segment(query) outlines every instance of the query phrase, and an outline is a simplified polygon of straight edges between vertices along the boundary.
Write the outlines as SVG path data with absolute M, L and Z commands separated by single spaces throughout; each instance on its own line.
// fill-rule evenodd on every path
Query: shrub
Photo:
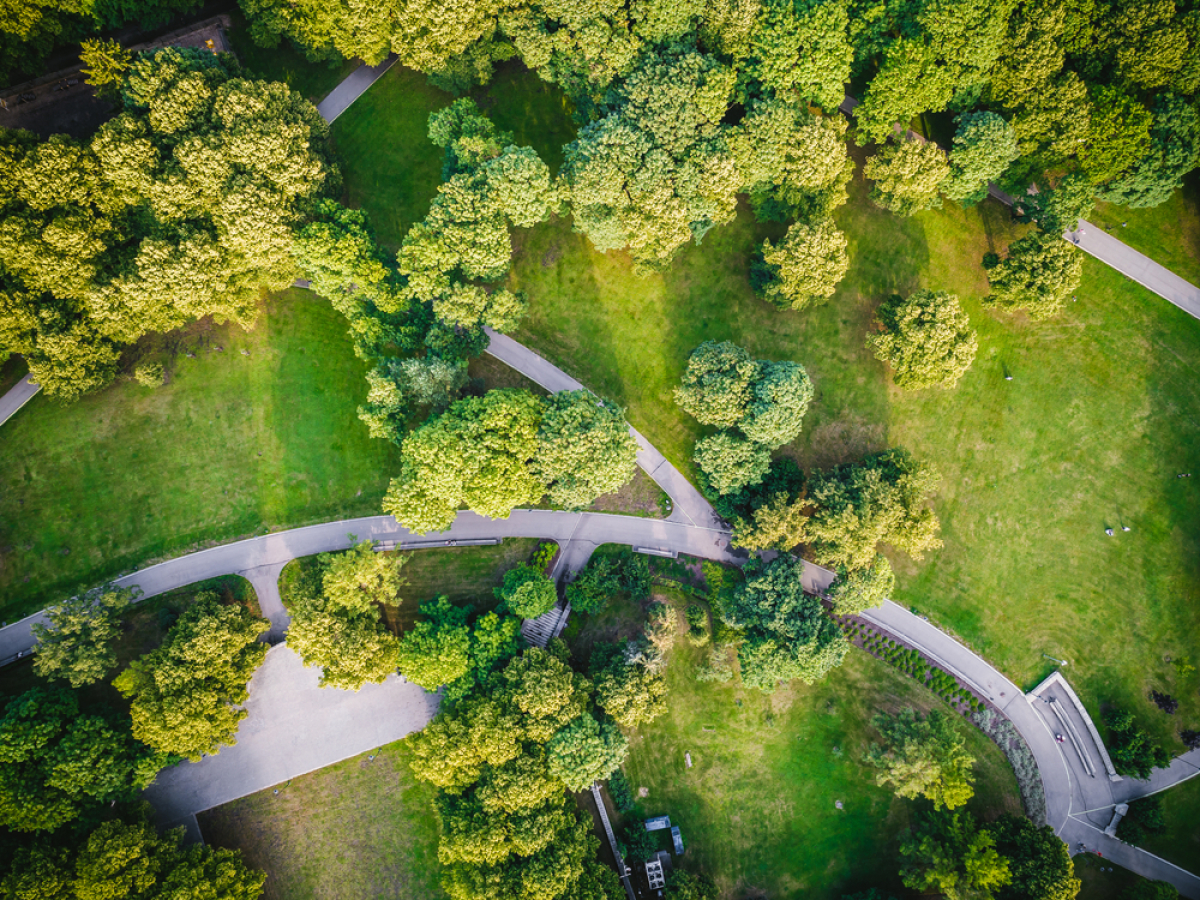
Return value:
M 1118 824 L 1117 837 L 1126 843 L 1137 846 L 1143 843 L 1148 836 L 1166 833 L 1166 824 L 1162 813 L 1160 796 L 1156 794 L 1132 802 L 1127 813 Z
M 1178 708 L 1179 702 L 1172 697 L 1164 693 L 1157 691 L 1151 691 L 1150 697 L 1157 706 L 1161 710 L 1169 715 L 1174 715 Z
M 509 611 L 522 618 L 533 619 L 549 611 L 557 601 L 557 594 L 554 582 L 539 569 L 523 563 L 505 573 L 502 586 L 493 590 L 496 597 L 504 601 Z
M 1106 742 L 1117 770 L 1122 774 L 1144 779 L 1149 777 L 1153 769 L 1169 765 L 1170 757 L 1164 748 L 1154 743 L 1149 735 L 1137 727 L 1132 715 L 1111 708 L 1104 715 L 1104 721 L 1110 731 L 1110 740 Z
M 621 813 L 626 813 L 632 810 L 635 803 L 631 788 L 622 770 L 618 769 L 610 777 L 607 783 L 607 787 L 611 798 L 617 811 Z
M 1188 750 L 1193 750 L 1200 749 L 1200 731 L 1192 730 L 1183 730 L 1180 734 L 1180 738 Z
M 539 545 L 534 554 L 531 565 L 544 571 L 553 559 L 558 549 L 557 544 L 551 541 L 542 541 Z
M 695 646 L 700 647 L 708 643 L 710 636 L 708 626 L 708 615 L 704 607 L 698 604 L 690 604 L 687 609 L 685 615 L 688 626 L 688 640 Z
M 157 387 L 163 385 L 165 378 L 164 366 L 160 363 L 142 363 L 135 368 L 134 373 L 134 379 L 141 385 L 147 387 Z

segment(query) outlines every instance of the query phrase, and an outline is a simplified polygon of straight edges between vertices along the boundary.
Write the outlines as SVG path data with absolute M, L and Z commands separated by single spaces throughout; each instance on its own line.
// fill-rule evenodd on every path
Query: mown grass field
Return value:
M 680 827 L 686 850 L 682 865 L 714 877 L 724 897 L 829 898 L 874 886 L 899 890 L 897 848 L 913 805 L 875 784 L 874 773 L 860 762 L 875 735 L 870 723 L 875 713 L 911 706 L 924 711 L 936 706 L 949 709 L 927 690 L 864 653 L 855 651 L 823 682 L 811 687 L 795 681 L 769 696 L 737 685 L 698 682 L 694 672 L 708 650 L 693 648 L 681 635 L 670 654 L 668 713 L 632 734 L 630 754 L 624 768 L 634 794 L 646 789 L 629 820 L 667 814 Z M 959 725 L 976 762 L 977 786 L 969 808 L 982 818 L 1021 811 L 1015 777 L 999 749 L 965 721 Z M 623 599 L 575 633 L 575 648 L 584 651 L 595 634 L 611 640 L 640 615 Z M 667 593 L 678 606 L 686 605 L 679 596 Z
M 147 340 L 132 353 L 166 360 L 170 383 L 150 389 L 126 379 L 66 407 L 38 395 L 0 430 L 0 617 L 12 621 L 67 593 L 161 557 L 183 554 L 211 542 L 321 521 L 377 513 L 398 453 L 391 444 L 369 438 L 355 411 L 366 395 L 365 364 L 352 354 L 343 317 L 307 292 L 289 291 L 267 300 L 253 329 L 200 323 L 183 331 Z
M 198 818 L 207 845 L 240 849 L 248 865 L 268 872 L 264 897 L 268 900 L 360 900 L 372 897 L 423 900 L 442 897 L 436 851 L 438 834 L 431 806 L 434 789 L 412 778 L 406 744 L 402 741 L 385 746 L 372 762 L 362 755 L 294 779 L 275 796 L 270 788 L 201 814 Z
M 1196 871 L 1200 853 L 1200 827 L 1196 826 L 1200 818 L 1200 775 L 1173 787 L 1161 794 L 1163 814 L 1166 824 L 1166 833 L 1148 837 L 1143 848 L 1190 871 Z

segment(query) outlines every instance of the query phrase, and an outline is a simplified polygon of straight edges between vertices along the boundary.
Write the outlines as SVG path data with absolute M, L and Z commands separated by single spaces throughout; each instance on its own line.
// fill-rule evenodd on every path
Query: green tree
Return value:
M 1086 176 L 1078 171 L 1065 176 L 1052 187 L 1046 188 L 1034 194 L 1025 194 L 1020 200 L 1019 211 L 1015 216 L 1021 222 L 1036 222 L 1044 233 L 1051 235 L 1077 230 L 1079 219 L 1088 216 L 1094 207 L 1096 190 Z
M 548 770 L 572 792 L 584 791 L 595 782 L 607 779 L 623 762 L 628 750 L 628 743 L 617 727 L 610 723 L 600 723 L 589 713 L 585 712 L 556 734 L 547 745 Z
M 1151 113 L 1133 97 L 1117 86 L 1099 85 L 1091 90 L 1092 114 L 1087 141 L 1078 152 L 1081 167 L 1095 185 L 1103 185 L 1128 172 L 1151 148 L 1150 128 L 1153 121 Z
M 770 450 L 729 430 L 723 430 L 696 442 L 693 458 L 704 478 L 705 486 L 713 493 L 720 495 L 736 492 L 747 486 L 758 483 L 767 473 L 770 463 Z
M 132 56 L 117 40 L 97 38 L 90 38 L 82 41 L 81 46 L 80 59 L 84 66 L 83 72 L 87 83 L 99 89 L 98 94 L 118 94 L 116 87 L 121 83 L 132 62 Z
M 752 265 L 751 276 L 756 293 L 779 308 L 798 310 L 830 298 L 849 268 L 848 239 L 829 218 L 811 226 L 800 223 L 791 225 L 783 241 L 774 247 L 769 239 L 765 240 L 760 251 L 761 260 Z
M 449 529 L 459 509 L 465 507 L 492 518 L 506 518 L 515 507 L 537 504 L 545 492 L 545 485 L 532 472 L 530 463 L 539 448 L 537 436 L 543 413 L 543 404 L 527 390 L 492 390 L 483 397 L 468 397 L 453 403 L 444 415 L 416 429 L 402 444 L 400 474 L 392 481 L 382 507 L 410 530 L 419 533 Z
M 891 44 L 885 51 L 879 72 L 875 75 L 855 112 L 858 131 L 868 140 L 880 142 L 893 135 L 893 126 L 898 123 L 904 128 L 918 114 L 943 110 L 953 95 L 955 86 L 955 72 L 940 63 L 936 51 L 922 42 L 903 38 Z M 936 164 L 931 157 L 928 166 Z
M 116 727 L 100 715 L 82 714 L 75 694 L 65 689 L 36 687 L 8 701 L 0 718 L 0 825 L 18 831 L 53 830 L 79 816 L 85 809 L 113 801 L 133 799 L 168 761 L 163 757 L 132 740 L 127 731 Z
M 476 619 L 471 628 L 470 654 L 471 672 L 475 684 L 482 684 L 493 671 L 519 653 L 524 645 L 521 635 L 521 620 L 514 616 L 502 616 L 490 611 Z
M 681 384 L 674 392 L 675 401 L 685 411 L 702 424 L 728 428 L 737 425 L 744 417 L 752 395 L 752 388 L 760 373 L 760 366 L 744 349 L 729 342 L 706 341 L 697 346 L 690 356 Z
M 565 147 L 561 176 L 569 192 L 575 224 L 600 252 L 626 247 L 640 273 L 662 271 L 687 240 L 700 240 L 711 227 L 732 221 L 736 212 L 736 193 L 740 181 L 728 144 L 724 117 L 731 101 L 735 72 L 713 58 L 674 43 L 645 54 L 639 65 L 607 98 L 604 117 L 580 130 L 577 140 Z
M 76 688 L 101 680 L 116 665 L 116 646 L 122 617 L 140 593 L 135 590 L 110 587 L 68 599 L 46 610 L 48 625 L 34 623 L 30 630 L 38 643 L 35 648 L 34 669 L 39 676 L 64 680 Z
M 654 859 L 657 851 L 657 842 L 653 833 L 647 831 L 642 821 L 633 821 L 626 825 L 622 832 L 618 842 L 624 849 L 623 855 L 627 861 L 634 861 L 643 862 Z
M 394 553 L 375 552 L 375 542 L 369 540 L 356 543 L 355 535 L 349 535 L 353 548 L 343 553 L 325 554 L 322 558 L 322 589 L 325 597 L 331 605 L 355 613 L 374 612 L 379 605 L 399 605 L 399 591 L 408 583 L 402 573 L 403 566 L 408 562 L 409 557 Z
M 883 737 L 883 744 L 872 744 L 864 757 L 865 762 L 879 770 L 875 781 L 881 786 L 892 786 L 898 796 L 909 799 L 922 796 L 932 801 L 936 809 L 954 809 L 966 803 L 973 794 L 973 757 L 966 751 L 964 740 L 951 721 L 938 710 L 933 710 L 924 718 L 909 706 L 895 715 L 877 714 L 872 723 Z
M 879 151 L 868 159 L 863 171 L 865 177 L 873 182 L 870 193 L 871 200 L 877 205 L 901 216 L 910 216 L 916 212 L 940 207 L 939 189 L 951 171 L 945 152 L 934 143 L 908 137 L 902 137 L 883 145 Z
M 817 559 L 827 564 L 852 571 L 870 566 L 875 558 L 878 543 L 887 543 L 919 559 L 924 552 L 942 545 L 936 535 L 940 524 L 932 510 L 925 505 L 939 478 L 931 467 L 913 460 L 904 450 L 896 449 L 867 457 L 859 463 L 843 465 L 813 478 L 809 496 L 815 510 L 808 524 L 810 544 Z
M 808 517 L 803 500 L 794 500 L 782 491 L 770 495 L 766 501 L 754 508 L 749 517 L 737 517 L 731 544 L 751 551 L 778 550 L 784 552 L 789 551 L 806 539 Z
M 1082 885 L 1075 875 L 1068 847 L 1048 824 L 1038 827 L 1026 818 L 1006 814 L 1001 816 L 989 825 L 987 829 L 996 841 L 996 851 L 1008 861 L 1012 882 L 996 894 L 1001 900 L 1074 900 Z
M 973 818 L 966 812 L 946 813 L 925 816 L 901 846 L 902 865 L 901 876 L 905 887 L 924 893 L 939 893 L 951 900 L 991 900 L 997 891 L 1011 882 L 1009 862 L 997 852 L 994 840 L 989 832 L 978 828 Z
M 850 647 L 837 625 L 825 615 L 818 599 L 804 592 L 802 582 L 804 561 L 784 555 L 765 565 L 750 564 L 746 578 L 722 605 L 718 614 L 728 626 L 743 629 L 745 641 L 737 648 L 743 682 L 771 694 L 778 683 L 800 678 L 810 684 L 820 680 L 833 668 L 840 665 Z
M 662 668 L 654 669 L 628 660 L 625 646 L 602 643 L 594 647 L 589 664 L 589 674 L 595 684 L 595 703 L 602 708 L 622 727 L 634 729 L 655 719 L 666 711 L 667 686 Z
M 574 582 L 567 585 L 565 595 L 573 610 L 583 613 L 596 614 L 602 612 L 612 597 L 623 590 L 620 562 L 613 558 L 594 554 Z
M 960 115 L 956 120 L 957 126 L 949 158 L 950 174 L 941 186 L 941 190 L 948 198 L 971 206 L 987 197 L 988 183 L 999 180 L 1011 163 L 1020 156 L 1016 132 L 1001 116 L 993 112 L 975 112 Z
M 841 570 L 827 593 L 837 615 L 858 615 L 867 609 L 879 607 L 891 596 L 895 585 L 894 572 L 887 558 L 878 554 L 868 567 L 852 571 Z
M 161 646 L 131 663 L 113 682 L 118 691 L 130 701 L 134 737 L 156 750 L 198 761 L 204 754 L 215 755 L 222 744 L 234 744 L 237 726 L 247 713 L 240 705 L 248 698 L 247 683 L 265 657 L 267 647 L 256 639 L 270 625 L 266 620 L 256 618 L 239 606 L 222 606 L 212 592 L 198 595 L 173 626 Z
M 548 486 L 547 493 L 552 503 L 568 509 L 583 509 L 600 496 L 617 491 L 633 477 L 638 447 L 620 409 L 583 390 L 558 392 L 545 399 L 545 411 L 538 432 L 538 448 L 533 463 L 534 475 Z
M 321 595 L 292 603 L 292 619 L 287 636 L 288 645 L 301 657 L 305 665 L 321 669 L 320 686 L 356 691 L 367 683 L 381 683 L 397 670 L 399 649 L 398 639 L 384 625 L 377 610 L 361 612 L 337 605 Z
M 403 635 L 399 643 L 396 659 L 399 670 L 408 680 L 430 691 L 459 680 L 471 671 L 471 632 L 466 624 L 467 610 L 453 606 L 444 595 L 434 601 L 421 604 L 420 609 L 423 619 Z
M 1169 94 L 1160 97 L 1153 110 L 1154 120 L 1150 130 L 1150 145 L 1148 151 L 1121 176 L 1106 184 L 1101 192 L 1102 197 L 1109 202 L 1133 208 L 1155 207 L 1165 202 L 1182 186 L 1183 176 L 1195 168 L 1200 158 L 1200 116 L 1188 101 L 1176 95 Z
M 1081 282 L 1083 263 L 1078 251 L 1056 234 L 1033 232 L 1012 243 L 1004 260 L 987 272 L 991 291 L 983 301 L 1007 312 L 1022 310 L 1036 321 L 1050 319 L 1061 312 L 1068 295 L 1077 290 Z
M 1111 707 L 1103 717 L 1109 733 L 1106 743 L 1118 773 L 1142 779 L 1149 778 L 1154 768 L 1163 768 L 1170 764 L 1170 754 L 1148 734 L 1137 725 L 1133 715 Z
M 1149 836 L 1166 833 L 1167 827 L 1162 811 L 1161 796 L 1156 794 L 1136 800 L 1129 804 L 1129 809 L 1118 824 L 1117 837 L 1124 842 L 1136 846 L 1143 844 Z
M 877 358 L 891 368 L 895 385 L 904 389 L 953 388 L 974 360 L 978 347 L 978 338 L 956 296 L 945 292 L 921 290 L 904 299 L 895 296 L 880 307 L 876 318 L 884 330 L 869 337 L 867 344 Z
M 540 569 L 528 564 L 521 564 L 505 572 L 502 585 L 494 589 L 495 596 L 504 602 L 506 610 L 523 619 L 535 619 L 549 611 L 558 601 L 555 583 Z
M 720 895 L 714 883 L 706 876 L 692 873 L 681 870 L 676 870 L 671 873 L 667 883 L 666 896 L 670 900 L 716 900 Z
M 844 0 L 807 0 L 798 4 L 792 0 L 765 0 L 750 33 L 748 56 L 742 67 L 742 75 L 758 82 L 766 89 L 781 97 L 793 95 L 815 102 L 829 112 L 834 112 L 844 98 L 845 84 L 849 81 L 853 50 L 849 41 L 849 4 Z
M 1145 879 L 1139 879 L 1133 886 L 1126 890 L 1122 896 L 1124 900 L 1179 900 L 1180 895 L 1177 888 L 1169 882 Z
M 401 444 L 410 417 L 423 419 L 439 415 L 458 399 L 468 381 L 467 363 L 463 361 L 429 356 L 391 359 L 367 373 L 368 390 L 367 405 L 358 408 L 358 417 L 366 424 L 371 437 L 388 439 Z

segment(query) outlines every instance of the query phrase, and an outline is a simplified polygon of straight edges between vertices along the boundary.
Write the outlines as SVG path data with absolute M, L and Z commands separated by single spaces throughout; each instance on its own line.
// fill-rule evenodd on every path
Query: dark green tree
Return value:
M 1050 826 L 1036 826 L 1029 819 L 1005 814 L 987 826 L 995 840 L 997 852 L 1009 861 L 1011 883 L 1000 890 L 997 896 L 1001 900 L 1074 900 L 1082 885 L 1075 875 L 1068 848 Z

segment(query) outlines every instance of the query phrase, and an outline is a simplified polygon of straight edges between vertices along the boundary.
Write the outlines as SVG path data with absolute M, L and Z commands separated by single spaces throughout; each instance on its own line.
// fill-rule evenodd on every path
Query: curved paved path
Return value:
M 41 386 L 31 380 L 32 375 L 27 375 L 0 397 L 0 425 L 4 424 L 10 418 L 35 395 L 40 391 Z

